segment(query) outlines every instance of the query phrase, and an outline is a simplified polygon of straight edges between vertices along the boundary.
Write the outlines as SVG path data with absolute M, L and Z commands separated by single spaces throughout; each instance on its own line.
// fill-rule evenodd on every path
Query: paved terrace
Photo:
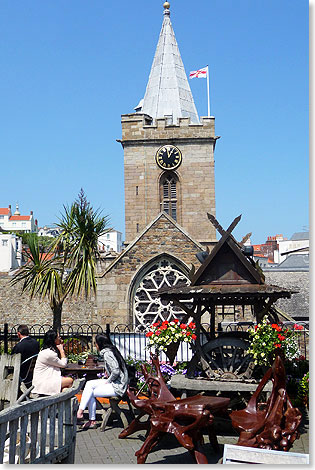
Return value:
M 140 431 L 132 435 L 125 439 L 118 439 L 118 434 L 122 429 L 117 421 L 114 421 L 114 426 L 110 426 L 103 433 L 98 429 L 84 431 L 78 430 L 77 434 L 75 464 L 136 464 L 135 452 L 139 449 L 144 441 L 145 431 Z M 194 461 L 189 452 L 179 445 L 176 439 L 172 435 L 167 435 L 148 457 L 146 463 L 151 464 L 193 464 Z M 223 450 L 224 444 L 235 444 L 238 438 L 236 433 L 227 421 L 217 420 L 216 427 L 221 453 L 215 454 L 207 436 L 205 434 L 205 448 L 209 464 L 216 464 L 223 454 Z M 301 430 L 301 437 L 294 443 L 291 452 L 309 453 L 309 432 L 308 419 L 303 420 Z

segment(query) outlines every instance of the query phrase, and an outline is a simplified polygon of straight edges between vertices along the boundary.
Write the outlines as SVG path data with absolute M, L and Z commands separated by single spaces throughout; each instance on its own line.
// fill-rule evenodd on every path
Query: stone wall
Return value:
M 52 325 L 53 316 L 47 299 L 40 301 L 38 298 L 31 300 L 27 293 L 22 294 L 21 287 L 9 285 L 13 276 L 1 275 L 0 280 L 0 328 L 2 329 L 4 323 L 8 323 L 10 327 L 21 323 L 25 323 L 30 325 L 39 324 L 48 324 Z M 82 299 L 78 300 L 65 300 L 63 308 L 62 323 L 73 324 L 86 324 L 97 323 L 98 317 L 95 304 L 92 300 L 87 300 Z
M 98 286 L 97 307 L 99 315 L 102 317 L 102 323 L 110 323 L 113 327 L 121 323 L 125 324 L 129 324 L 133 322 L 132 312 L 130 302 L 132 286 L 137 277 L 139 272 L 152 260 L 156 257 L 163 254 L 170 255 L 188 270 L 191 264 L 195 264 L 196 268 L 200 265 L 195 255 L 202 248 L 193 241 L 190 237 L 180 230 L 179 230 L 174 222 L 163 214 L 151 226 L 139 239 L 135 244 L 129 246 L 127 250 L 110 266 L 98 280 Z
M 126 244 L 130 243 L 163 209 L 160 204 L 160 179 L 165 172 L 159 168 L 155 160 L 156 153 L 161 146 L 168 144 L 177 146 L 182 154 L 182 163 L 174 172 L 178 178 L 177 189 L 177 222 L 196 240 L 201 243 L 214 243 L 216 239 L 215 228 L 208 222 L 207 211 L 215 215 L 214 150 L 215 143 L 214 118 L 203 118 L 201 124 L 189 124 L 189 118 L 183 118 L 179 120 L 179 125 L 168 125 L 167 119 L 158 119 L 150 125 L 146 125 L 145 115 L 131 114 L 122 116 L 122 143 L 124 150 L 125 215 L 126 235 Z
M 290 299 L 279 299 L 276 304 L 283 311 L 293 317 L 300 316 L 309 316 L 309 272 L 296 272 L 274 271 L 276 272 L 265 271 L 265 282 L 268 284 L 275 285 L 299 291 L 297 294 L 293 294 Z
M 200 248 L 168 222 L 160 220 L 153 229 L 149 232 L 110 269 L 104 272 L 98 280 L 98 292 L 96 301 L 92 300 L 65 300 L 61 322 L 71 324 L 86 324 L 97 323 L 105 328 L 106 323 L 110 323 L 112 327 L 120 323 L 131 323 L 132 320 L 129 303 L 130 284 L 142 267 L 151 259 L 161 253 L 171 253 L 188 267 L 193 263 L 197 268 L 199 264 L 194 255 Z M 8 323 L 9 327 L 24 322 L 28 324 L 52 324 L 52 313 L 47 300 L 30 299 L 26 293 L 22 294 L 20 287 L 10 285 L 11 276 L 0 275 L 0 329 L 4 323 Z M 309 272 L 265 272 L 266 283 L 299 290 L 299 293 L 293 295 L 291 299 L 280 299 L 277 303 L 280 309 L 292 316 L 309 316 Z M 222 321 L 232 321 L 233 317 L 227 316 Z M 248 320 L 247 315 L 244 319 L 240 314 L 240 321 Z M 160 243 L 156 244 L 158 238 Z

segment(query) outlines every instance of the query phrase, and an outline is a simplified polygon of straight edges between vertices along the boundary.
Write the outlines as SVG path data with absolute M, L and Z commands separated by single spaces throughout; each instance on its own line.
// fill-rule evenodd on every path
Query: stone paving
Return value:
M 84 431 L 78 430 L 77 434 L 76 447 L 75 464 L 129 464 L 136 464 L 135 452 L 139 449 L 144 441 L 145 431 L 140 431 L 125 439 L 118 439 L 118 434 L 122 429 L 117 421 L 114 426 L 110 426 L 103 433 L 98 429 Z M 151 464 L 193 464 L 194 461 L 189 452 L 179 445 L 176 439 L 172 435 L 167 435 L 148 457 L 146 463 Z M 205 438 L 205 447 L 206 455 L 210 464 L 216 464 L 222 456 L 225 443 L 235 444 L 237 440 L 237 433 L 229 426 L 228 422 L 223 423 L 217 422 L 216 427 L 221 453 L 217 454 L 213 451 L 207 435 Z M 304 421 L 304 424 L 301 430 L 301 438 L 294 442 L 291 452 L 309 453 L 309 434 L 308 421 Z

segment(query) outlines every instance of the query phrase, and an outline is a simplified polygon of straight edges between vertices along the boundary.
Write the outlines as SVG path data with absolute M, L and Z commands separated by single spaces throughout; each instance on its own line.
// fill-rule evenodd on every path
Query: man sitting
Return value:
M 32 380 L 33 371 L 28 370 L 30 369 L 31 359 L 28 362 L 27 359 L 31 358 L 36 355 L 39 353 L 39 343 L 33 338 L 29 337 L 29 330 L 27 325 L 19 325 L 17 330 L 17 334 L 19 341 L 13 348 L 11 354 L 21 353 L 21 363 L 20 376 L 21 380 L 26 384 L 30 384 Z

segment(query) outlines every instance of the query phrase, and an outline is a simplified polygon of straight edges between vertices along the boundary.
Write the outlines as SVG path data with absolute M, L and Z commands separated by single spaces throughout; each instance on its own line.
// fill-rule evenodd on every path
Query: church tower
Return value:
M 164 211 L 197 241 L 203 245 L 212 245 L 216 242 L 215 230 L 209 223 L 206 212 L 215 213 L 214 150 L 216 141 L 214 121 L 214 117 L 203 117 L 199 119 L 178 47 L 170 18 L 170 3 L 165 1 L 163 22 L 144 98 L 140 102 L 134 113 L 122 115 L 122 138 L 121 143 L 124 149 L 125 190 L 125 245 L 131 243 L 160 212 Z

